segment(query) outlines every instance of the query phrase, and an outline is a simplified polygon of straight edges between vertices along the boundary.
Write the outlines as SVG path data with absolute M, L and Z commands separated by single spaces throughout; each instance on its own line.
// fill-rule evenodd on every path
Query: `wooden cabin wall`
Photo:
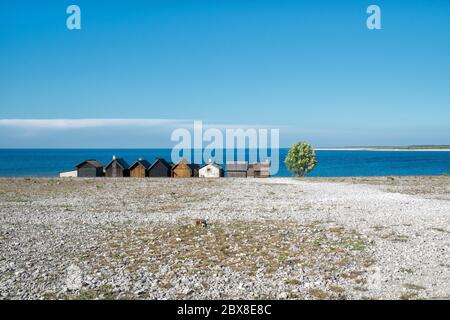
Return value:
M 270 176 L 270 165 L 266 163 L 256 163 L 254 167 L 254 176 L 259 178 L 268 177 Z
M 85 165 L 77 170 L 77 176 L 80 177 L 99 177 L 103 176 L 103 168 L 101 167 L 98 168 L 90 165 Z
M 146 171 L 144 167 L 140 165 L 138 165 L 131 170 L 130 171 L 130 176 L 133 177 L 139 178 L 146 177 Z
M 170 177 L 171 175 L 171 168 L 167 168 L 165 165 L 160 162 L 157 162 L 148 172 L 148 176 L 151 177 Z
M 191 177 L 191 170 L 187 164 L 181 163 L 173 170 L 173 176 L 176 177 Z
M 127 177 L 130 175 L 128 169 L 122 169 L 118 163 L 114 161 L 106 170 L 105 175 L 108 177 Z
M 247 176 L 247 172 L 245 171 L 227 171 L 227 177 L 235 177 L 246 178 Z
M 253 164 L 249 164 L 248 167 L 247 173 L 247 177 L 254 177 L 255 175 L 255 165 Z

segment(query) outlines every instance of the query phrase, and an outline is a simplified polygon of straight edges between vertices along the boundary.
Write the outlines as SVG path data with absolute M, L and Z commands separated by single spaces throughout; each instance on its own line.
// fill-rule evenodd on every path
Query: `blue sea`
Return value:
M 400 176 L 423 175 L 441 175 L 445 173 L 450 173 L 450 151 L 375 151 L 320 150 L 316 151 L 318 164 L 309 176 L 324 177 L 365 176 L 386 176 L 396 175 Z M 58 176 L 59 172 L 74 170 L 74 166 L 86 159 L 96 159 L 106 165 L 111 159 L 112 155 L 123 158 L 131 165 L 137 158 L 144 158 L 152 162 L 155 158 L 160 157 L 170 160 L 171 154 L 171 149 L 47 149 L 0 149 L 0 176 Z M 291 176 L 283 163 L 289 149 L 280 149 L 280 167 L 277 176 Z

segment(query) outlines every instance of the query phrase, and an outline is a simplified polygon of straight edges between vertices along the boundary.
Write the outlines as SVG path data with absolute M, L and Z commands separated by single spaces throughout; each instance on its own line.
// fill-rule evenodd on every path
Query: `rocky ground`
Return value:
M 0 179 L 0 299 L 219 299 L 450 299 L 450 176 L 436 177 L 400 177 L 313 179 L 272 178 L 266 179 L 86 179 Z

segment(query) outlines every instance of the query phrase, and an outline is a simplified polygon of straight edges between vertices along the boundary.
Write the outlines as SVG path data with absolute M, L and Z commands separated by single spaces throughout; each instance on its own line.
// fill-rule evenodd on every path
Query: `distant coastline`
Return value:
M 360 146 L 338 147 L 329 147 L 317 148 L 314 150 L 333 151 L 450 151 L 450 145 L 416 145 L 414 146 Z

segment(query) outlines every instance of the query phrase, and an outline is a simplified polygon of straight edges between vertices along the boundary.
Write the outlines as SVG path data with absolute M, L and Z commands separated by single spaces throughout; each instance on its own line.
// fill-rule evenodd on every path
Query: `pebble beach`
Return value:
M 43 178 L 0 178 L 0 299 L 450 299 L 450 176 L 416 177 L 331 178 L 204 179 L 124 178 L 73 179 Z

